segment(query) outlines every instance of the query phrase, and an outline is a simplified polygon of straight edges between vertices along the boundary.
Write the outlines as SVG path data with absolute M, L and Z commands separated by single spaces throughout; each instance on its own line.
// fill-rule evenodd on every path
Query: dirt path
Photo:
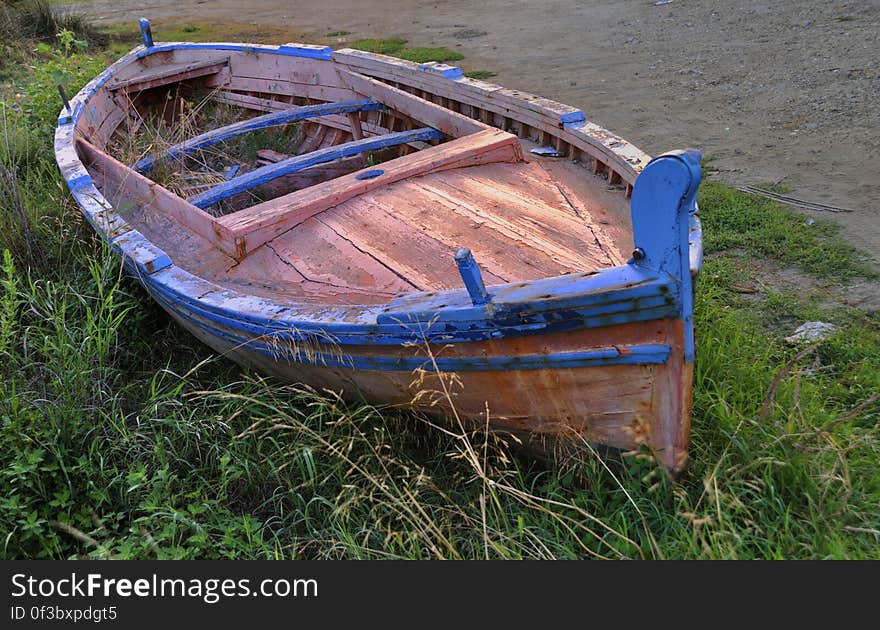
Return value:
M 688 146 L 701 147 L 720 179 L 736 185 L 778 183 L 790 188 L 794 197 L 852 209 L 849 213 L 821 213 L 844 226 L 844 235 L 880 265 L 880 0 L 775 2 L 770 0 L 678 0 L 656 7 L 653 0 L 551 0 L 517 4 L 501 0 L 407 0 L 395 2 L 376 0 L 267 1 L 258 3 L 194 0 L 157 1 L 99 0 L 80 5 L 103 22 L 133 21 L 142 15 L 157 19 L 212 21 L 234 20 L 269 25 L 290 24 L 291 39 L 318 41 L 331 31 L 352 31 L 352 37 L 404 36 L 414 45 L 447 46 L 465 54 L 465 68 L 496 71 L 499 84 L 526 90 L 582 108 L 589 117 L 651 153 Z

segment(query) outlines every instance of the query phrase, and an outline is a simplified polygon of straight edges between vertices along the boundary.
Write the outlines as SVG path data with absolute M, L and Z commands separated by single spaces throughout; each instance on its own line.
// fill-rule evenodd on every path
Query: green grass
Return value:
M 438 62 L 446 62 L 455 61 L 465 58 L 462 54 L 445 48 L 433 47 L 415 47 L 411 48 L 407 48 L 397 53 L 398 57 L 417 63 Z
M 827 223 L 811 225 L 775 203 L 710 182 L 699 192 L 707 255 L 696 298 L 697 349 L 691 459 L 685 474 L 673 483 L 644 455 L 617 457 L 586 454 L 577 465 L 544 464 L 523 456 L 493 436 L 389 409 L 344 403 L 335 394 L 261 378 L 212 353 L 172 322 L 97 240 L 68 195 L 51 157 L 51 126 L 58 109 L 54 77 L 61 71 L 72 94 L 103 61 L 85 53 L 69 57 L 57 51 L 40 53 L 37 70 L 3 89 L 0 251 L 0 309 L 0 558 L 619 558 L 880 558 L 880 403 L 880 319 L 878 315 L 769 288 L 751 296 L 737 292 L 758 259 L 836 284 L 870 273 Z M 810 318 L 835 322 L 839 332 L 802 354 L 782 341 L 789 323 Z
M 298 39 L 298 32 L 291 32 L 290 28 L 285 26 L 261 25 L 224 20 L 219 22 L 205 21 L 182 23 L 163 20 L 151 20 L 151 29 L 156 42 L 180 41 L 201 42 L 241 42 L 275 44 Z M 133 20 L 129 22 L 102 25 L 99 30 L 110 42 L 123 50 L 128 50 L 141 43 L 141 36 L 137 22 Z
M 863 262 L 857 252 L 838 237 L 836 224 L 826 220 L 817 220 L 809 226 L 804 215 L 791 212 L 778 203 L 756 196 L 744 194 L 729 187 L 708 182 L 701 189 L 701 203 L 711 208 L 725 208 L 724 214 L 706 213 L 704 220 L 704 244 L 708 250 L 726 250 L 741 248 L 762 257 L 801 267 L 808 272 L 824 278 L 848 279 L 859 275 L 877 277 L 875 273 Z
M 70 31 L 79 38 L 91 40 L 93 44 L 106 43 L 87 17 L 76 12 L 59 11 L 54 8 L 55 3 L 44 0 L 23 0 L 18 2 L 6 3 L 0 9 L 0 41 L 6 42 L 31 40 L 46 41 L 53 41 L 59 32 L 65 30 Z
M 54 50 L 60 50 L 69 56 L 89 49 L 93 52 L 107 43 L 107 37 L 79 14 L 67 12 L 57 13 L 52 5 L 44 0 L 25 0 L 0 6 L 0 84 L 6 92 L 17 81 L 27 76 L 34 61 L 35 51 L 37 60 L 46 60 Z
M 407 42 L 404 38 L 395 37 L 393 38 L 382 39 L 370 38 L 357 40 L 348 44 L 348 47 L 369 52 L 378 53 L 388 55 L 395 55 L 404 49 Z
M 497 73 L 491 71 L 479 70 L 470 71 L 464 72 L 464 75 L 470 78 L 481 80 L 485 80 L 494 77 Z
M 432 61 L 439 62 L 455 61 L 464 58 L 461 54 L 445 48 L 429 47 L 406 47 L 407 39 L 395 37 L 386 39 L 359 39 L 347 45 L 350 47 L 360 50 L 394 56 L 418 63 L 424 63 Z

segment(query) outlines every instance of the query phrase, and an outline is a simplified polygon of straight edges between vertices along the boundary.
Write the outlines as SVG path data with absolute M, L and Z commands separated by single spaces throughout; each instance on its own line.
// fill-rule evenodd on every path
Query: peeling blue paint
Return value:
M 572 112 L 568 112 L 561 114 L 559 118 L 559 122 L 563 124 L 572 124 L 577 123 L 586 122 L 586 117 L 583 111 L 574 111 Z
M 150 22 L 144 18 L 139 18 L 139 26 L 143 44 L 146 48 L 150 48 L 154 46 Z
M 663 296 L 674 293 L 675 281 L 667 275 L 629 265 L 591 273 L 570 274 L 520 283 L 510 283 L 488 287 L 491 303 L 481 309 L 497 311 L 513 307 L 518 304 L 528 304 L 529 311 L 538 312 L 562 308 L 583 308 L 653 296 Z M 398 316 L 404 314 L 427 321 L 436 316 L 435 311 L 443 310 L 445 319 L 473 319 L 476 312 L 466 292 L 441 291 L 437 292 L 414 292 L 393 299 L 382 312 L 388 316 Z
M 429 73 L 430 74 L 440 76 L 452 80 L 460 78 L 464 76 L 462 69 L 458 67 L 445 64 L 438 62 L 427 62 L 418 65 L 418 69 Z
M 644 257 L 634 263 L 639 266 L 664 272 L 675 278 L 676 297 L 680 306 L 679 317 L 684 321 L 685 341 L 685 360 L 691 362 L 694 357 L 693 316 L 693 293 L 689 239 L 691 217 L 696 210 L 696 193 L 701 180 L 700 153 L 694 149 L 664 154 L 651 160 L 635 182 L 631 203 L 634 240 L 636 247 L 644 251 Z
M 68 186 L 72 193 L 75 193 L 87 190 L 86 189 L 94 187 L 93 180 L 89 174 L 81 174 L 67 181 Z
M 81 102 L 77 102 L 73 107 L 73 112 L 66 112 L 65 108 L 59 116 L 58 121 L 58 125 L 68 125 L 77 121 L 84 110 L 84 104 Z
M 332 47 L 315 45 L 294 43 L 290 43 L 280 46 L 278 49 L 279 54 L 301 57 L 328 60 L 332 59 L 331 55 L 333 51 Z
M 134 231 L 128 231 L 112 241 L 111 246 L 115 253 L 120 254 L 130 259 L 137 266 L 136 276 L 153 274 L 172 265 L 170 257 L 163 251 L 154 245 L 138 232 Z
M 527 304 L 517 304 L 504 308 L 470 312 L 474 319 L 462 319 L 457 309 L 438 309 L 430 315 L 421 312 L 414 317 L 403 314 L 394 316 L 378 313 L 378 307 L 364 307 L 371 321 L 348 323 L 337 317 L 316 318 L 292 305 L 283 318 L 276 317 L 277 304 L 269 302 L 261 308 L 254 300 L 247 309 L 237 303 L 234 291 L 220 289 L 204 299 L 196 299 L 171 288 L 172 282 L 158 274 L 151 279 L 148 290 L 166 302 L 179 304 L 195 317 L 215 323 L 225 328 L 246 331 L 250 333 L 300 341 L 331 338 L 337 344 L 399 345 L 427 339 L 432 342 L 449 342 L 479 341 L 621 324 L 675 316 L 679 309 L 664 295 L 647 296 L 639 298 L 621 295 L 620 302 L 605 303 L 592 307 L 576 306 L 541 312 L 532 311 Z M 459 291 L 463 298 L 469 300 L 465 291 Z M 210 299 L 215 303 L 208 305 L 205 299 Z M 274 311 L 269 313 L 269 303 Z
M 318 346 L 335 346 L 335 340 L 316 338 L 295 340 L 268 334 L 256 338 L 243 336 L 224 328 L 218 328 L 215 323 L 198 319 L 175 304 L 159 299 L 161 304 L 179 317 L 197 326 L 211 336 L 223 339 L 239 348 L 245 348 L 276 359 L 305 364 L 370 370 L 411 372 L 417 369 L 446 372 L 531 370 L 542 369 L 561 369 L 596 366 L 623 365 L 653 365 L 666 363 L 671 353 L 670 346 L 662 344 L 624 345 L 580 351 L 527 355 L 501 356 L 436 357 L 414 356 L 409 357 L 360 355 L 348 354 L 340 344 L 338 353 L 319 350 Z M 415 342 L 430 343 L 430 339 L 422 339 Z M 400 348 L 398 343 L 388 349 Z

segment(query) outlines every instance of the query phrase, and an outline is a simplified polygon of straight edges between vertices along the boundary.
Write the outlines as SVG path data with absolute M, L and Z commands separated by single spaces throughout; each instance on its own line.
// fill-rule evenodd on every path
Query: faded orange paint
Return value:
M 684 364 L 682 353 L 674 351 L 665 365 L 619 365 L 554 369 L 475 371 L 448 373 L 366 370 L 305 364 L 276 359 L 211 337 L 187 320 L 177 320 L 213 349 L 238 362 L 287 381 L 343 392 L 348 399 L 418 409 L 429 413 L 454 414 L 478 426 L 515 431 L 536 436 L 579 438 L 623 449 L 649 448 L 663 465 L 677 472 L 686 463 L 690 416 L 690 380 L 693 364 Z M 671 319 L 650 322 L 548 335 L 456 344 L 428 348 L 403 346 L 385 350 L 372 346 L 345 346 L 345 355 L 358 356 L 426 357 L 428 351 L 447 357 L 527 355 L 560 350 L 573 351 L 605 348 L 615 345 L 604 342 L 643 344 L 663 343 L 683 348 L 681 322 Z M 340 348 L 318 342 L 309 349 L 315 352 L 340 353 Z

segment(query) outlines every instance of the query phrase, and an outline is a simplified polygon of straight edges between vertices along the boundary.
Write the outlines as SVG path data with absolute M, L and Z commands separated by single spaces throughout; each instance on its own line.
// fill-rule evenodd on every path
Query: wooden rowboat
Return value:
M 463 76 L 459 68 L 437 63 L 418 64 L 362 51 L 305 45 L 154 43 L 146 21 L 141 21 L 144 42 L 89 83 L 62 110 L 55 136 L 56 161 L 85 216 L 152 296 L 176 320 L 214 350 L 262 372 L 378 402 L 429 407 L 499 429 L 540 436 L 573 436 L 621 449 L 649 448 L 668 469 L 679 470 L 685 465 L 690 424 L 693 363 L 693 283 L 701 264 L 701 234 L 694 200 L 701 176 L 698 151 L 679 151 L 652 158 L 590 121 L 575 108 Z M 196 126 L 189 137 L 128 155 L 119 147 L 136 144 L 150 125 L 182 125 L 210 105 L 235 114 L 229 124 Z M 260 148 L 252 160 L 210 151 L 254 136 L 289 140 L 288 150 Z M 176 188 L 158 183 L 171 172 L 214 179 Z M 423 393 L 445 387 L 449 394 L 438 398 Z

